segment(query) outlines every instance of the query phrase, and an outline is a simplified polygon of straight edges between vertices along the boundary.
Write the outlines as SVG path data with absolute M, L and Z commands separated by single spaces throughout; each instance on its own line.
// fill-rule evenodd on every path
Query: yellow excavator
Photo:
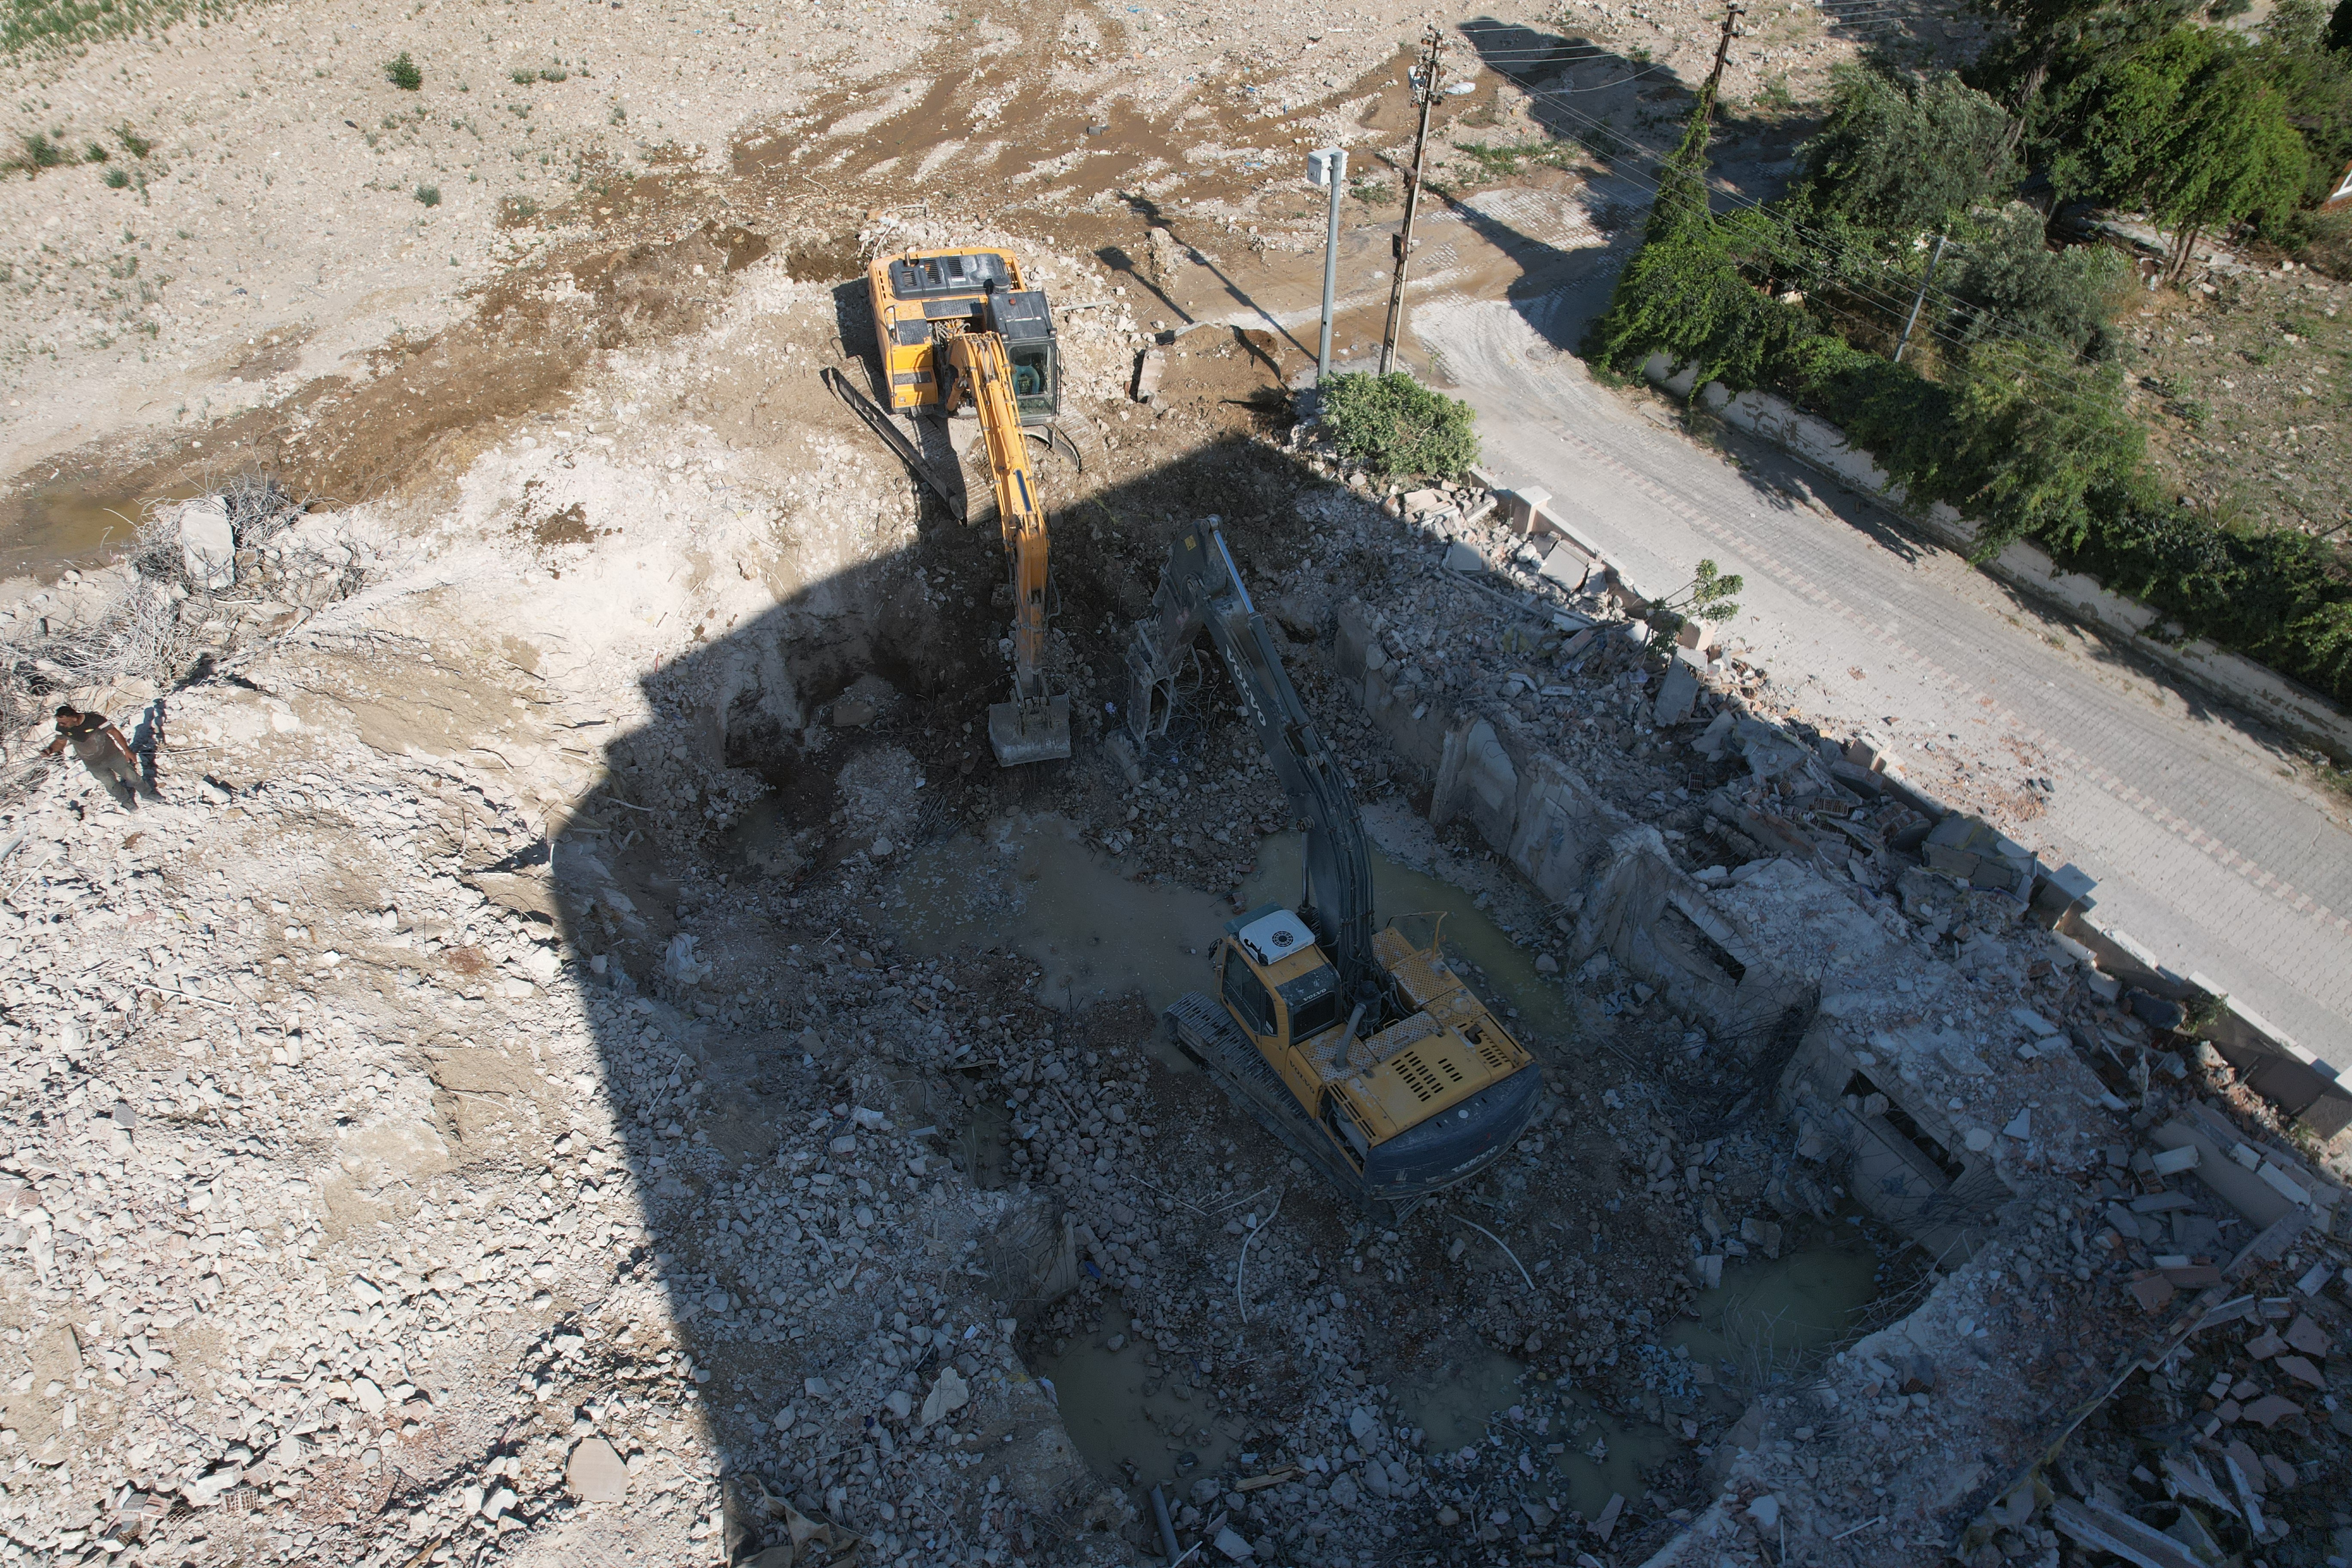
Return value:
M 1543 1089 L 1539 1066 L 1452 969 L 1440 946 L 1442 918 L 1407 915 L 1374 932 L 1370 860 L 1360 815 L 1337 759 L 1313 728 L 1213 520 L 1182 531 L 1172 542 L 1150 618 L 1139 624 L 1126 658 L 1131 685 L 1126 723 L 1139 753 L 1166 730 L 1176 694 L 1192 668 L 1192 642 L 1207 630 L 1295 814 L 1306 822 L 1305 887 L 1295 907 L 1268 902 L 1227 922 L 1211 958 L 1214 992 L 1184 994 L 1163 1016 L 1175 1042 L 1263 1124 L 1375 1217 L 1399 1218 L 1432 1194 L 1476 1175 L 1517 1142 L 1536 1112 Z
M 961 501 L 966 521 L 984 521 L 992 500 L 1006 549 L 1013 604 L 1013 698 L 989 708 L 989 739 L 1000 764 L 1009 766 L 1070 756 L 1069 696 L 1051 690 L 1044 662 L 1050 594 L 1047 528 L 1027 447 L 1027 427 L 1050 427 L 1059 409 L 1060 367 L 1050 307 L 1045 291 L 1029 287 L 1017 261 L 1003 250 L 966 249 L 911 252 L 875 258 L 867 273 L 885 399 L 889 413 L 932 411 L 950 417 L 969 406 L 978 416 L 988 489 L 966 485 Z M 885 415 L 835 377 L 835 388 L 923 478 L 947 494 L 916 448 Z

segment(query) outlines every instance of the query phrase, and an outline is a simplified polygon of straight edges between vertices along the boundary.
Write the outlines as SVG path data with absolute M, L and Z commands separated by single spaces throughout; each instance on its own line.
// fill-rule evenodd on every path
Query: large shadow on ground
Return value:
M 621 1280 L 665 1310 L 633 1351 L 683 1364 L 727 1478 L 726 1546 L 733 1561 L 786 1535 L 786 1509 L 868 1539 L 871 1561 L 948 1562 L 950 1539 L 1002 1563 L 1064 1561 L 1088 1530 L 1125 1531 L 1122 1553 L 1158 1549 L 1136 1483 L 1168 1477 L 1178 1510 L 1279 1436 L 1209 1392 L 1233 1355 L 1204 1297 L 1190 1328 L 1165 1315 L 1187 1291 L 1144 1299 L 1143 1247 L 1181 1280 L 1185 1217 L 1171 1198 L 1147 1233 L 1102 1121 L 1076 1160 L 1035 1137 L 1049 1100 L 1078 1102 L 1118 1074 L 1120 1093 L 1157 1073 L 1137 1047 L 1156 1021 L 1132 1002 L 1062 1014 L 1041 1004 L 1033 967 L 997 949 L 918 958 L 895 942 L 877 895 L 908 858 L 1019 811 L 1077 806 L 1126 786 L 1102 744 L 1129 626 L 1147 610 L 1169 531 L 1212 512 L 1223 516 L 1249 572 L 1291 563 L 1303 545 L 1278 527 L 1306 475 L 1266 445 L 1233 436 L 1157 467 L 1078 472 L 1059 457 L 1042 469 L 1055 538 L 1059 674 L 1077 700 L 1074 760 L 1006 773 L 987 753 L 985 709 L 1006 694 L 1003 548 L 995 528 L 966 528 L 908 481 L 905 542 L 814 584 L 644 679 L 654 721 L 608 742 L 603 779 L 553 843 L 553 914 L 587 978 L 608 1134 L 591 1127 L 558 1146 L 557 1178 L 605 1186 L 622 1173 L 645 1198 L 643 1240 L 613 1258 Z M 1029 1375 L 1065 1335 L 1100 1328 L 1108 1315 L 1150 1341 L 1158 1374 L 1203 1384 L 1129 1477 L 1090 1474 L 1068 1447 L 1050 1394 Z M 1289 1163 L 1196 1079 L 1161 1084 L 1160 1142 L 1181 1144 L 1204 1188 L 1275 1181 Z M 1241 737 L 1207 693 L 1155 762 L 1177 779 L 1230 764 Z M 627 1382 L 580 1417 L 625 1453 L 646 1447 L 662 1403 Z M 1251 840 L 1204 851 L 1189 880 L 1219 894 L 1236 882 Z M 1289 1215 L 1342 1247 L 1349 1222 L 1320 1191 L 1298 1192 Z M 1246 1373 L 1277 1409 L 1298 1375 L 1258 1351 Z M 929 1411 L 944 1379 L 969 1388 L 969 1405 Z M 872 440 L 842 412 L 840 435 Z

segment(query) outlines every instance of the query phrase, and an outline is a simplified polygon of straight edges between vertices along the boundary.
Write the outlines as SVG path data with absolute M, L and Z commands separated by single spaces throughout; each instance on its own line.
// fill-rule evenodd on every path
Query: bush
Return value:
M 437 206 L 441 201 L 441 194 L 437 186 L 419 184 L 415 189 L 415 198 L 421 204 L 428 208 Z
M 128 187 L 131 182 L 131 177 L 128 171 L 118 167 L 109 169 L 104 177 L 104 183 L 109 188 L 120 190 Z
M 1385 374 L 1352 374 L 1336 375 L 1322 385 L 1322 421 L 1344 457 L 1381 475 L 1416 474 L 1449 479 L 1458 476 L 1478 458 L 1478 445 L 1468 404 L 1423 387 L 1404 372 Z
M 385 65 L 384 69 L 385 78 L 394 87 L 403 90 L 415 91 L 420 90 L 424 78 L 420 68 L 415 64 L 408 52 L 404 51 Z

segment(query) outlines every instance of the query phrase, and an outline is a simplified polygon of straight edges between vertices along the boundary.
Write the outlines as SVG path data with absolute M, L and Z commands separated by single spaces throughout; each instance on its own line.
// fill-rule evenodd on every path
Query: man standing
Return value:
M 128 810 L 135 806 L 135 793 L 142 791 L 154 796 L 154 786 L 146 784 L 122 734 L 100 714 L 79 712 L 68 703 L 55 710 L 57 735 L 41 754 L 55 757 L 69 743 L 77 756 L 116 800 Z

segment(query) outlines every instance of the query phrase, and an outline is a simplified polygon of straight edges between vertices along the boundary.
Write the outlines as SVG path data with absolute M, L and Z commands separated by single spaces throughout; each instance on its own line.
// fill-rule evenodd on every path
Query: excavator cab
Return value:
M 948 339 L 965 332 L 994 332 L 1003 340 L 1015 404 L 1023 426 L 1045 426 L 1058 415 L 1060 385 L 1058 351 L 1049 302 L 1044 290 L 1028 288 L 1017 260 L 1004 251 L 976 249 L 916 253 L 876 258 L 869 269 L 869 294 L 877 330 L 886 406 L 893 412 L 926 409 L 953 413 L 956 401 L 971 406 L 971 397 L 955 398 L 950 388 L 955 374 L 944 351 Z
M 1366 1206 L 1392 1215 L 1486 1167 L 1524 1131 L 1541 1090 L 1540 1072 L 1529 1056 L 1451 970 L 1432 931 L 1429 944 L 1418 947 L 1398 921 L 1373 938 L 1389 994 L 1377 1005 L 1351 1004 L 1339 973 L 1302 917 L 1286 906 L 1267 903 L 1227 923 L 1212 962 L 1221 1017 L 1195 993 L 1171 1009 L 1177 1039 L 1241 1094 L 1259 1118 Z

